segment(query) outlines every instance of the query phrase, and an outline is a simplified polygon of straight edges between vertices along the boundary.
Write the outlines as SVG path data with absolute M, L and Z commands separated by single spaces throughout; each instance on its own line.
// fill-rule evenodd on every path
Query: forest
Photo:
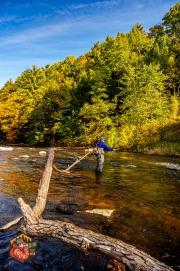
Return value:
M 148 32 L 144 30 L 143 24 L 136 23 L 128 33 L 117 33 L 117 37 L 107 36 L 103 44 L 97 41 L 90 51 L 78 57 L 68 55 L 65 60 L 39 68 L 35 65 L 27 69 L 13 81 L 7 81 L 0 91 L 0 144 L 23 144 L 29 146 L 93 146 L 99 136 L 105 136 L 108 144 L 117 149 L 161 154 L 166 155 L 180 156 L 180 59 L 180 3 L 176 3 L 162 19 L 162 23 L 151 27 Z

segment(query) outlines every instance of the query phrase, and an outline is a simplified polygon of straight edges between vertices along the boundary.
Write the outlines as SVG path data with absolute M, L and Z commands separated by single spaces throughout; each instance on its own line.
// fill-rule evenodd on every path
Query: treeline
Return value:
M 180 81 L 180 3 L 178 3 L 162 18 L 162 23 L 151 28 L 146 32 L 141 24 L 134 25 L 129 33 L 118 33 L 116 37 L 107 36 L 105 41 L 101 44 L 97 42 L 90 51 L 78 58 L 70 55 L 63 61 L 40 68 L 34 66 L 25 70 L 13 83 L 10 79 L 0 91 L 0 141 L 8 143 L 23 143 L 33 146 L 66 145 L 90 146 L 102 135 L 108 139 L 107 143 L 116 148 L 127 149 L 142 151 L 150 149 L 159 150 L 165 154 L 180 154 L 180 124 L 179 103 Z

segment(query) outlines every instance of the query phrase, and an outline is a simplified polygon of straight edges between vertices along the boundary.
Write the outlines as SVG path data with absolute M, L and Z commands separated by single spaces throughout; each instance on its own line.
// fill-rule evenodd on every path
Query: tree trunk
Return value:
M 98 251 L 107 256 L 123 263 L 131 270 L 136 271 L 173 271 L 173 269 L 155 259 L 149 255 L 144 252 L 137 249 L 133 246 L 125 243 L 119 240 L 94 232 L 90 230 L 83 229 L 70 223 L 60 221 L 46 220 L 42 219 L 42 214 L 44 210 L 46 202 L 48 192 L 49 184 L 52 172 L 52 168 L 54 155 L 54 151 L 55 150 L 51 149 L 49 155 L 44 173 L 42 179 L 40 183 L 37 197 L 35 206 L 32 208 L 24 202 L 23 198 L 19 198 L 18 201 L 23 214 L 24 219 L 24 223 L 20 226 L 20 230 L 24 233 L 31 236 L 42 236 L 59 238 L 65 242 L 75 246 L 80 249 L 86 251 L 89 249 L 93 249 Z
M 63 222 L 59 221 L 47 220 L 39 220 L 38 223 L 34 222 L 27 225 L 22 225 L 20 229 L 28 235 L 33 236 L 38 236 L 55 237 L 60 239 L 85 251 L 88 251 L 88 249 L 94 249 L 107 256 L 125 264 L 129 269 L 134 271 L 138 270 L 145 271 L 172 271 L 172 269 L 164 264 L 160 262 L 144 252 L 139 250 L 132 246 L 121 241 L 89 230 L 83 229 L 70 223 Z

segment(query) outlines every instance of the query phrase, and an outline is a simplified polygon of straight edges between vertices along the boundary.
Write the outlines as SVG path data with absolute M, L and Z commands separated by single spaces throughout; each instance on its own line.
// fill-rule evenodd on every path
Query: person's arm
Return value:
M 110 152 L 114 151 L 113 148 L 108 147 L 105 143 L 101 142 L 101 147 L 99 148 L 104 148 L 105 151 L 112 151 Z

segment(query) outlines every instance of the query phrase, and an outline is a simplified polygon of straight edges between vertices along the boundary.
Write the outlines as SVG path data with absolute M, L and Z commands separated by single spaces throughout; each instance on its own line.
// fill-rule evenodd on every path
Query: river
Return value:
M 175 270 L 180 270 L 179 254 L 180 220 L 179 204 L 180 200 L 179 194 L 180 178 L 180 158 L 115 151 L 114 153 L 105 153 L 105 161 L 103 175 L 95 176 L 94 169 L 97 159 L 93 155 L 86 158 L 72 168 L 71 173 L 66 176 L 54 171 L 52 175 L 46 208 L 43 217 L 50 219 L 60 219 L 118 239 L 133 245 L 170 266 Z M 16 199 L 22 197 L 27 204 L 34 205 L 40 180 L 48 157 L 40 155 L 40 151 L 48 152 L 48 148 L 13 147 L 11 150 L 0 148 L 0 227 L 22 214 Z M 16 226 L 5 232 L 0 232 L 0 271 L 33 271 L 37 270 L 70 271 L 84 270 L 89 271 L 96 271 L 107 270 L 107 258 L 92 252 L 88 255 L 74 247 L 54 238 L 32 238 L 37 244 L 36 255 L 25 263 L 21 263 L 9 255 L 10 240 L 21 234 Z M 54 164 L 61 169 L 66 168 L 85 154 L 84 149 L 80 148 L 60 148 L 55 148 L 55 155 Z M 114 210 L 112 215 L 108 218 L 101 215 L 84 212 L 93 209 L 103 209 Z M 65 206 L 73 208 L 73 212 L 62 212 L 62 202 Z

